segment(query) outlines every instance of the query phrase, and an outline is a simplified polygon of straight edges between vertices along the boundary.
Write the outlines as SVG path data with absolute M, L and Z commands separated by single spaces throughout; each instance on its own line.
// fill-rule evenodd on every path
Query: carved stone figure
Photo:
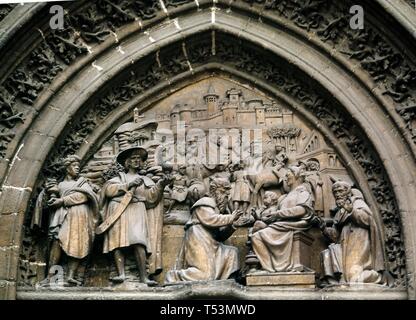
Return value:
M 48 197 L 48 206 L 52 211 L 48 231 L 48 236 L 52 242 L 50 251 L 49 268 L 59 264 L 63 252 L 68 256 L 68 273 L 67 280 L 69 284 L 78 285 L 82 283 L 76 279 L 75 275 L 82 259 L 86 258 L 92 250 L 95 226 L 98 219 L 98 200 L 90 185 L 86 179 L 82 177 L 78 178 L 79 172 L 80 158 L 74 155 L 64 158 L 63 163 L 66 169 L 66 176 L 64 180 L 57 185 L 55 180 L 49 179 L 46 184 L 46 188 L 45 192 L 41 193 L 38 200 L 32 225 L 40 225 L 42 218 L 41 212 L 42 210 L 41 205 L 43 201 L 42 197 Z M 48 283 L 52 274 L 49 274 L 43 283 Z
M 388 275 L 385 271 L 384 259 L 381 238 L 374 219 L 373 213 L 366 203 L 361 192 L 357 189 L 352 188 L 351 185 L 343 181 L 339 181 L 334 183 L 332 188 L 336 203 L 335 215 L 332 221 L 333 225 L 331 227 L 323 226 L 323 232 L 327 237 L 331 243 L 327 249 L 321 253 L 321 260 L 323 272 L 324 283 L 328 284 L 341 283 L 365 283 L 384 284 L 388 279 Z
M 243 215 L 240 219 L 245 219 L 247 225 L 254 222 L 253 217 L 247 212 L 251 199 L 252 186 L 248 179 L 248 175 L 245 169 L 245 165 L 243 161 L 241 161 L 234 165 L 233 171 L 231 175 L 231 182 L 235 182 L 232 192 L 231 198 L 233 205 L 233 210 L 235 211 L 242 210 Z
M 314 218 L 312 195 L 309 186 L 305 184 L 301 176 L 301 169 L 297 166 L 290 166 L 286 176 L 286 183 L 290 190 L 288 194 L 282 196 L 279 200 L 278 210 L 269 210 L 262 213 L 261 219 L 268 226 L 252 233 L 251 240 L 253 249 L 260 262 L 262 269 L 271 272 L 301 271 L 299 266 L 294 263 L 294 258 L 292 254 L 292 250 L 293 240 L 295 233 L 305 231 L 311 228 Z
M 237 248 L 221 243 L 230 236 L 235 229 L 232 224 L 239 218 L 241 213 L 223 214 L 227 210 L 230 185 L 228 180 L 217 178 L 210 182 L 210 192 L 212 197 L 203 197 L 197 201 L 192 208 L 192 215 L 185 227 L 186 228 L 184 242 L 179 254 L 175 268 L 167 273 L 166 278 L 166 283 L 171 283 L 183 281 L 195 281 L 228 279 L 240 269 Z
M 262 200 L 264 197 L 265 188 L 276 187 L 281 186 L 284 178 L 287 172 L 286 165 L 289 159 L 286 153 L 285 147 L 279 144 L 275 145 L 273 142 L 269 142 L 269 145 L 272 144 L 274 145 L 272 148 L 269 146 L 268 150 L 264 153 L 262 159 L 263 163 L 263 167 L 261 171 L 254 175 L 250 175 L 249 178 L 251 182 L 254 186 L 252 203 L 260 208 L 263 205 Z
M 266 191 L 264 197 L 263 202 L 263 206 L 262 206 L 258 208 L 253 207 L 251 211 L 252 216 L 253 216 L 256 221 L 252 229 L 251 233 L 254 233 L 262 229 L 267 228 L 268 224 L 262 221 L 263 215 L 266 216 L 273 212 L 276 212 L 278 209 L 278 202 L 279 198 L 277 194 L 274 192 L 270 191 Z
M 251 207 L 250 213 L 255 221 L 253 227 L 249 229 L 249 238 L 246 244 L 248 248 L 248 252 L 246 256 L 245 262 L 248 268 L 248 273 L 252 273 L 257 271 L 259 265 L 259 261 L 256 255 L 253 250 L 251 240 L 251 235 L 256 232 L 267 227 L 269 225 L 261 220 L 263 213 L 266 214 L 277 211 L 278 209 L 278 201 L 279 197 L 277 193 L 272 191 L 266 191 L 264 195 L 263 201 L 263 205 L 259 207 Z M 245 221 L 240 222 L 241 218 L 235 222 L 236 227 L 245 226 Z
M 173 206 L 177 203 L 183 203 L 186 199 L 188 195 L 188 190 L 189 180 L 186 175 L 186 166 L 184 165 L 179 166 L 179 167 L 177 172 L 173 174 L 172 178 L 173 180 L 171 184 L 171 187 L 170 202 L 168 210 L 167 209 L 166 214 L 169 214 Z
M 156 183 L 149 178 L 137 173 L 142 168 L 148 156 L 147 151 L 140 147 L 132 147 L 119 153 L 117 157 L 117 162 L 124 166 L 126 172 L 120 172 L 118 176 L 108 181 L 103 187 L 101 194 L 101 204 L 104 222 L 97 229 L 97 233 L 105 233 L 104 242 L 104 253 L 113 252 L 118 276 L 111 279 L 114 282 L 119 283 L 125 280 L 125 248 L 132 247 L 138 268 L 140 281 L 149 285 L 157 284 L 148 278 L 148 273 L 146 267 L 147 258 L 152 254 L 149 234 L 154 231 L 149 228 L 148 219 L 147 208 L 156 206 L 160 201 L 163 194 L 163 189 L 168 183 L 167 177 L 163 177 Z
M 314 209 L 316 214 L 322 217 L 324 209 L 324 205 L 323 188 L 322 190 L 323 182 L 320 173 L 320 164 L 318 160 L 314 159 L 310 159 L 306 162 L 306 166 L 304 174 L 305 180 L 311 185 L 314 198 Z

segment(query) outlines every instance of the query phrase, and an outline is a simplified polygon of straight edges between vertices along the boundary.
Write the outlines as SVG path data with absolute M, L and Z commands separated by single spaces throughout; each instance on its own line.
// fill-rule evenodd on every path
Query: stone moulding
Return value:
M 272 288 L 267 286 L 253 287 L 246 287 L 229 280 L 223 280 L 221 281 L 188 283 L 177 285 L 173 285 L 157 288 L 139 287 L 140 292 L 132 290 L 127 291 L 108 288 L 82 288 L 42 289 L 38 290 L 32 289 L 23 289 L 18 291 L 17 298 L 25 300 L 54 300 L 58 299 L 71 300 L 145 300 L 154 299 L 173 300 L 196 299 L 208 299 L 217 298 L 251 300 L 338 300 L 342 299 L 353 300 L 403 300 L 407 299 L 407 292 L 402 289 L 388 289 L 373 285 L 362 285 L 358 287 L 350 286 L 345 286 L 323 289 Z

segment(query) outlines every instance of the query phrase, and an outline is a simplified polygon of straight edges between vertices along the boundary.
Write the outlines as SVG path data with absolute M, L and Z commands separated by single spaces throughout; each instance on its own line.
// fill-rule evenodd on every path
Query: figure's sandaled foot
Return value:
M 70 276 L 67 280 L 68 284 L 76 286 L 81 286 L 82 284 L 83 283 L 71 277 Z
M 122 283 L 124 282 L 126 278 L 125 275 L 119 275 L 121 276 L 117 276 L 110 279 L 113 283 Z

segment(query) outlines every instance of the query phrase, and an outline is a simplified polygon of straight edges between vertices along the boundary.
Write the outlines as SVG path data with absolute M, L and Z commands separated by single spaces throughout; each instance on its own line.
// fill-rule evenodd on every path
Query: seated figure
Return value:
M 278 203 L 278 207 L 271 207 L 275 210 L 267 210 L 261 214 L 261 220 L 267 225 L 255 226 L 256 231 L 253 231 L 251 237 L 252 246 L 263 270 L 270 272 L 278 272 L 303 271 L 303 266 L 296 264 L 297 259 L 292 255 L 294 239 L 294 235 L 298 232 L 307 231 L 313 224 L 315 215 L 314 214 L 312 197 L 309 185 L 305 184 L 302 178 L 301 172 L 301 168 L 297 166 L 291 166 L 286 174 L 286 184 L 290 191 L 289 193 L 280 197 Z

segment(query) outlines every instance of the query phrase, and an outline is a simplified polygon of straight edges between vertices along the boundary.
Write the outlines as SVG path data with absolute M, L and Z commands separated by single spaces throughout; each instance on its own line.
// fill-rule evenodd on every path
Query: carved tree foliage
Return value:
M 284 126 L 279 125 L 271 127 L 268 131 L 268 134 L 270 138 L 277 138 L 286 137 L 293 138 L 297 137 L 301 133 L 301 129 L 293 126 Z

